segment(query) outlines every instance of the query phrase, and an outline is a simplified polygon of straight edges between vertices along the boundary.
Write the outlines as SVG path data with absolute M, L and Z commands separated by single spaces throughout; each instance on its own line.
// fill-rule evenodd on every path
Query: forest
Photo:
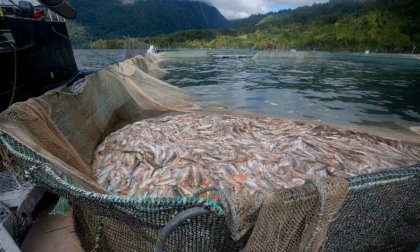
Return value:
M 133 1 L 115 0 L 68 0 L 77 9 L 78 15 L 76 19 L 68 22 L 68 28 L 74 47 L 87 47 L 92 41 L 100 39 L 108 39 L 123 38 L 123 36 L 137 37 L 146 36 L 153 36 L 172 33 L 181 30 L 216 28 L 224 28 L 229 24 L 228 20 L 214 7 L 202 2 L 197 2 L 181 0 L 161 0 L 157 1 L 153 0 L 149 1 L 137 0 Z
M 253 15 L 248 18 L 231 22 L 228 27 L 213 29 L 198 29 L 177 31 L 173 33 L 153 36 L 140 36 L 135 39 L 141 42 L 151 42 L 162 48 L 168 47 L 199 48 L 245 48 L 254 47 L 262 49 L 270 42 L 278 49 L 288 49 L 293 45 L 301 50 L 356 51 L 370 50 L 374 52 L 406 53 L 417 52 L 416 48 L 420 43 L 420 1 L 414 0 L 331 0 L 327 3 L 301 7 L 293 10 L 282 10 L 278 12 L 257 15 Z M 93 48 L 122 48 L 126 45 L 124 39 L 105 40 L 95 40 L 89 45 Z

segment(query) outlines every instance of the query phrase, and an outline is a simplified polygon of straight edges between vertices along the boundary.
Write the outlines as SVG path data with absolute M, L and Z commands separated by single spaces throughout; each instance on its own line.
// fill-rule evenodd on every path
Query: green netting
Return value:
M 328 238 L 324 247 L 324 251 L 414 251 L 419 244 L 420 234 L 420 165 L 387 171 L 350 178 L 349 179 L 349 191 L 340 211 L 330 228 L 327 235 Z
M 166 243 L 169 251 L 218 251 L 226 249 L 235 250 L 244 246 L 244 240 L 234 241 L 230 238 L 230 234 L 224 222 L 225 213 L 219 204 L 199 197 L 179 198 L 124 198 L 112 195 L 95 193 L 69 183 L 63 177 L 59 176 L 51 165 L 36 154 L 11 138 L 3 135 L 1 139 L 3 143 L 6 143 L 15 167 L 25 167 L 24 173 L 26 178 L 49 191 L 70 200 L 74 208 L 75 222 L 78 233 L 84 248 L 88 251 L 146 251 L 151 250 L 156 242 L 156 237 L 159 229 L 163 226 L 178 213 L 183 210 L 196 206 L 206 207 L 212 212 L 208 215 L 193 219 L 178 228 Z
M 195 196 L 187 198 L 123 198 L 109 194 L 97 185 L 87 170 L 95 148 L 108 133 L 130 122 L 169 113 L 181 113 L 187 111 L 199 111 L 203 113 L 240 113 L 222 107 L 197 102 L 185 95 L 181 90 L 171 86 L 147 74 L 163 73 L 140 57 L 108 68 L 88 77 L 81 91 L 61 90 L 51 91 L 39 98 L 16 104 L 9 110 L 1 114 L 0 129 L 3 133 L 0 138 L 9 153 L 1 153 L 10 164 L 8 168 L 39 186 L 68 200 L 74 211 L 76 229 L 85 251 L 151 251 L 158 240 L 158 232 L 172 219 L 184 210 L 199 207 L 210 210 L 208 214 L 192 218 L 178 226 L 165 242 L 167 251 L 236 251 L 243 249 L 250 251 L 280 251 L 323 250 L 327 251 L 398 250 L 414 250 L 420 241 L 419 195 L 420 183 L 420 165 L 396 168 L 391 170 L 344 179 L 337 179 L 308 182 L 301 187 L 267 192 L 247 198 L 227 199 L 221 196 L 217 202 Z
M 145 251 L 153 248 L 158 230 L 177 213 L 193 206 L 204 206 L 212 210 L 212 214 L 194 219 L 178 228 L 167 242 L 169 251 L 236 251 L 245 246 L 250 234 L 246 235 L 240 240 L 234 241 L 224 219 L 226 215 L 220 205 L 197 197 L 188 198 L 136 199 L 121 198 L 114 196 L 94 193 L 72 185 L 60 178 L 42 158 L 7 136 L 3 136 L 1 140 L 7 144 L 15 166 L 31 168 L 26 171 L 26 177 L 49 191 L 70 199 L 74 208 L 75 222 L 76 228 L 84 248 L 88 251 Z M 323 247 L 323 251 L 386 251 L 390 250 L 401 251 L 414 250 L 419 242 L 420 230 L 419 209 L 420 165 L 354 177 L 348 179 L 349 189 L 344 203 L 337 217 L 330 227 L 327 240 Z M 315 186 L 306 185 L 299 188 L 284 190 L 286 204 L 296 204 L 298 209 L 309 202 L 316 208 L 318 196 Z

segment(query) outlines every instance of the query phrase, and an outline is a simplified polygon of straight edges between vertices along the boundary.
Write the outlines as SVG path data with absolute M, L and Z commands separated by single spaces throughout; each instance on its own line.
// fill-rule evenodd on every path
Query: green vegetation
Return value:
M 95 40 L 121 38 L 124 36 L 136 37 L 141 36 L 153 36 L 175 32 L 181 30 L 197 29 L 218 28 L 226 27 L 229 23 L 217 9 L 202 2 L 196 2 L 181 0 L 169 0 L 149 1 L 137 0 L 132 3 L 122 3 L 132 1 L 114 0 L 69 0 L 70 4 L 76 7 L 79 16 L 69 24 L 69 32 L 72 36 L 72 42 L 77 47 L 83 47 Z
M 363 51 L 367 49 L 379 52 L 411 52 L 414 46 L 420 46 L 420 1 L 416 0 L 332 0 L 328 3 L 312 5 L 291 10 L 284 10 L 277 13 L 271 13 L 263 15 L 254 15 L 246 19 L 233 22 L 229 27 L 222 29 L 180 31 L 166 35 L 138 38 L 139 41 L 147 42 L 151 41 L 161 47 L 173 47 L 244 48 L 252 46 L 263 48 L 272 41 L 276 48 L 287 49 L 294 43 L 298 49 L 313 50 Z M 97 48 L 124 47 L 124 40 L 102 40 L 93 42 L 92 47 Z

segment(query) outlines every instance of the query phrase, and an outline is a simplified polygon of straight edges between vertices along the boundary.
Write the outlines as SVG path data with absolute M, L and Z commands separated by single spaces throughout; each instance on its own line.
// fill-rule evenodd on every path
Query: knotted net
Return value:
M 400 250 L 416 248 L 420 235 L 418 213 L 420 209 L 418 200 L 420 165 L 414 165 L 345 179 L 329 178 L 318 181 L 309 181 L 301 187 L 262 192 L 252 195 L 237 195 L 233 199 L 217 188 L 209 188 L 207 192 L 217 195 L 214 201 L 200 197 L 201 192 L 192 197 L 150 198 L 122 198 L 108 193 L 95 182 L 90 167 L 96 146 L 110 133 L 129 123 L 152 117 L 187 112 L 252 115 L 227 108 L 194 100 L 182 91 L 152 76 L 161 76 L 166 72 L 140 56 L 106 68 L 88 76 L 84 82 L 78 82 L 79 88 L 64 87 L 47 93 L 40 97 L 16 104 L 1 114 L 0 119 L 1 140 L 5 148 L 3 156 L 11 170 L 36 184 L 68 200 L 74 208 L 75 225 L 83 247 L 88 251 L 151 251 L 158 240 L 158 232 L 172 219 L 184 210 L 196 207 L 208 209 L 208 214 L 194 217 L 176 227 L 167 240 L 163 241 L 168 251 L 234 251 L 242 249 L 248 251 L 363 250 L 374 248 L 380 250 L 391 249 Z M 389 206 L 399 206 L 397 211 Z

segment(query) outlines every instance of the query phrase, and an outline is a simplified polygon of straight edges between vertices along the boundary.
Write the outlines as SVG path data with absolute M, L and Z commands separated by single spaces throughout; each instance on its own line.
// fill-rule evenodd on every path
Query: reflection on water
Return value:
M 192 95 L 207 101 L 218 103 L 245 110 L 300 119 L 320 121 L 329 123 L 397 130 L 405 130 L 411 126 L 420 126 L 420 59 L 410 55 L 369 55 L 349 53 L 277 52 L 261 52 L 255 57 L 246 51 L 236 50 L 211 50 L 209 57 L 204 54 L 199 57 L 177 57 L 161 62 L 160 66 L 170 72 L 163 79 L 173 85 L 184 88 Z M 92 68 L 104 67 L 124 57 L 124 51 L 115 50 L 111 55 L 109 50 L 76 50 L 75 52 L 79 67 Z M 247 55 L 251 57 L 223 57 L 223 55 Z M 188 55 L 188 51 L 183 52 Z
M 337 124 L 345 124 L 394 129 L 405 129 L 413 125 L 420 125 L 420 60 L 409 55 L 374 55 L 335 53 L 312 53 L 308 52 L 295 54 L 288 52 L 262 52 L 252 59 L 246 58 L 217 58 L 211 57 L 180 61 L 164 61 L 160 66 L 170 71 L 164 80 L 174 85 L 182 87 L 193 95 L 205 100 L 224 104 L 237 108 L 276 115 L 296 118 L 322 121 Z M 244 52 L 226 51 L 224 53 L 231 54 Z

